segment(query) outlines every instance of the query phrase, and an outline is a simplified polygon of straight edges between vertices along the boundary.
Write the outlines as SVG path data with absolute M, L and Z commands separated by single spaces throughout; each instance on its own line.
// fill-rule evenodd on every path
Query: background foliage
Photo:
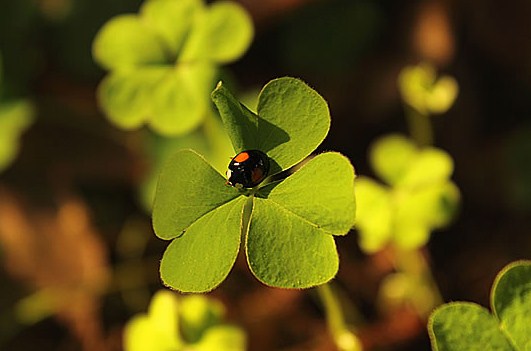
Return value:
M 502 11 L 497 0 L 452 2 L 431 0 L 404 3 L 361 0 L 239 1 L 253 19 L 255 35 L 252 45 L 239 59 L 221 67 L 218 73 L 239 98 L 245 94 L 255 101 L 257 88 L 274 78 L 287 75 L 303 78 L 328 101 L 332 118 L 331 130 L 317 151 L 336 150 L 349 157 L 359 174 L 386 182 L 371 164 L 368 147 L 379 137 L 392 133 L 408 134 L 406 114 L 398 87 L 399 73 L 405 66 L 428 61 L 460 83 L 456 102 L 445 114 L 432 116 L 435 145 L 452 156 L 453 164 L 452 182 L 459 186 L 462 205 L 453 224 L 433 232 L 427 245 L 420 249 L 419 256 L 397 259 L 396 253 L 385 249 L 369 255 L 361 251 L 356 231 L 336 239 L 340 260 L 337 285 L 342 301 L 360 308 L 347 316 L 367 350 L 426 350 L 430 346 L 423 316 L 402 298 L 411 295 L 424 302 L 426 293 L 408 290 L 411 280 L 423 278 L 423 271 L 404 276 L 402 269 L 422 260 L 428 261 L 444 301 L 457 300 L 489 305 L 489 290 L 498 271 L 513 260 L 530 257 L 531 248 L 531 141 L 531 49 L 529 20 L 531 9 L 526 2 L 505 3 Z M 213 110 L 204 113 L 200 127 L 183 137 L 162 137 L 144 127 L 127 133 L 111 124 L 97 102 L 97 88 L 108 72 L 99 67 L 91 56 L 93 40 L 109 18 L 126 13 L 137 14 L 143 2 L 139 0 L 92 1 L 88 0 L 4 0 L 0 2 L 0 48 L 2 63 L 0 110 L 7 102 L 32 101 L 33 123 L 6 138 L 0 128 L 0 154 L 6 150 L 5 142 L 17 133 L 18 156 L 0 172 L 0 348 L 8 350 L 121 350 L 124 325 L 137 313 L 146 313 L 152 294 L 161 288 L 157 267 L 167 243 L 157 239 L 151 229 L 149 213 L 154 176 L 164 157 L 183 145 L 199 150 L 221 173 L 233 152 L 222 137 L 214 137 L 218 119 Z M 224 303 L 228 321 L 244 327 L 251 350 L 329 350 L 334 349 L 315 293 L 267 288 L 253 278 L 244 259 L 239 256 L 229 277 L 212 295 Z M 382 290 L 401 293 L 384 294 Z

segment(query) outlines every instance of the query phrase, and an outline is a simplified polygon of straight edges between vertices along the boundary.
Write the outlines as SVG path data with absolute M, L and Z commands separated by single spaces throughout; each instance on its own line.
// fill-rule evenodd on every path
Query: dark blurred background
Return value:
M 433 117 L 436 145 L 455 157 L 454 180 L 463 194 L 460 214 L 449 228 L 434 233 L 425 251 L 445 301 L 468 300 L 488 306 L 489 290 L 496 273 L 509 261 L 531 257 L 531 25 L 531 2 L 523 0 L 437 0 L 413 1 L 353 0 L 240 0 L 255 21 L 256 37 L 248 53 L 239 61 L 224 68 L 242 91 L 260 87 L 272 78 L 288 75 L 302 78 L 329 101 L 333 127 L 321 148 L 337 150 L 350 157 L 358 174 L 372 175 L 365 156 L 369 145 L 377 137 L 390 132 L 408 132 L 396 81 L 400 69 L 426 60 L 457 79 L 461 90 L 455 104 L 445 115 Z M 29 98 L 36 105 L 35 123 L 23 134 L 18 159 L 0 175 L 0 350 L 120 350 L 122 327 L 133 314 L 145 310 L 152 292 L 162 287 L 158 279 L 158 261 L 166 245 L 152 234 L 149 216 L 138 201 L 137 188 L 150 163 L 137 132 L 124 132 L 112 126 L 98 109 L 95 90 L 105 73 L 91 60 L 91 43 L 98 29 L 115 14 L 138 11 L 140 0 L 0 0 L 0 49 L 3 59 L 3 94 L 6 99 Z M 214 295 L 226 304 L 230 320 L 246 328 L 250 350 L 334 350 L 318 299 L 312 291 L 291 291 L 268 288 L 255 281 L 242 259 Z M 357 330 L 367 350 L 429 350 L 425 321 L 407 311 L 381 312 L 375 303 L 379 282 L 390 270 L 383 255 L 366 256 L 360 252 L 355 232 L 336 240 L 342 261 L 337 282 L 348 301 L 358 307 L 363 318 Z

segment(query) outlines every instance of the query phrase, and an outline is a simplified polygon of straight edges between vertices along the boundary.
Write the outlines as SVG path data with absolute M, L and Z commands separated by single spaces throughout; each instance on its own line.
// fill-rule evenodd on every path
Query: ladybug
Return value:
M 231 159 L 226 175 L 228 184 L 239 189 L 242 188 L 253 188 L 259 184 L 267 177 L 269 170 L 269 159 L 267 155 L 261 151 L 257 150 L 246 150 L 239 153 Z

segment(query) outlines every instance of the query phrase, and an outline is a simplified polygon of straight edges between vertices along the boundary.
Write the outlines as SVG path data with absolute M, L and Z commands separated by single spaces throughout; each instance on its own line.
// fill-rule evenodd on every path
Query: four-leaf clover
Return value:
M 357 214 L 356 226 L 360 235 L 360 246 L 366 252 L 371 253 L 379 250 L 390 243 L 404 249 L 412 249 L 422 246 L 428 241 L 431 230 L 446 225 L 453 216 L 459 201 L 459 190 L 450 179 L 453 169 L 453 161 L 447 153 L 440 149 L 433 147 L 420 149 L 408 139 L 400 135 L 390 135 L 377 140 L 370 150 L 370 162 L 375 173 L 389 185 L 383 185 L 368 177 L 359 177 L 356 182 Z
M 109 119 L 118 126 L 125 129 L 135 129 L 146 123 L 156 132 L 166 135 L 179 135 L 190 131 L 200 123 L 210 104 L 208 96 L 215 82 L 217 65 L 234 61 L 243 54 L 251 43 L 253 32 L 251 19 L 242 7 L 235 3 L 224 1 L 217 2 L 210 6 L 205 6 L 201 0 L 146 0 L 138 15 L 132 14 L 120 15 L 107 22 L 96 36 L 93 47 L 93 56 L 98 63 L 112 72 L 102 81 L 98 91 L 99 102 Z
M 163 168 L 156 191 L 153 213 L 153 227 L 158 237 L 172 241 L 162 257 L 161 276 L 164 283 L 177 290 L 188 292 L 200 292 L 212 290 L 224 280 L 234 264 L 243 238 L 248 263 L 253 274 L 262 282 L 271 286 L 289 288 L 306 288 L 327 282 L 335 276 L 338 268 L 338 258 L 333 235 L 346 235 L 353 225 L 355 217 L 354 170 L 348 159 L 336 152 L 322 153 L 311 159 L 290 176 L 280 181 L 268 182 L 254 189 L 241 191 L 226 184 L 226 179 L 209 165 L 200 155 L 190 150 L 183 150 L 176 153 Z M 266 153 L 270 160 L 270 175 L 275 175 L 301 162 L 321 143 L 329 130 L 330 116 L 326 100 L 300 80 L 292 78 L 281 78 L 269 82 L 260 93 L 257 114 L 252 112 L 234 98 L 220 83 L 211 96 L 218 108 L 236 153 L 246 150 L 255 149 Z

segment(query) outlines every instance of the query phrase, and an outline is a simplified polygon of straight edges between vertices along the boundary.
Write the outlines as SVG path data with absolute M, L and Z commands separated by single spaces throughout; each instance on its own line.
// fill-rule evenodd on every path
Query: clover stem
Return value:
M 431 145 L 434 143 L 434 139 L 433 130 L 430 117 L 428 114 L 424 114 L 409 106 L 405 106 L 405 112 L 408 126 L 411 136 L 420 147 L 423 147 Z
M 424 317 L 428 315 L 436 306 L 440 305 L 444 302 L 441 294 L 428 263 L 423 254 L 418 250 L 403 250 L 397 249 L 395 252 L 395 265 L 398 270 L 412 277 L 418 284 L 416 291 L 426 291 L 428 295 L 424 295 L 422 299 L 418 297 L 412 299 L 412 303 L 418 314 Z
M 339 300 L 333 291 L 332 286 L 328 283 L 317 287 L 317 291 L 325 309 L 328 328 L 339 351 L 361 351 L 362 347 L 361 343 L 357 336 L 353 332 L 348 329 Z
M 249 229 L 250 220 L 254 204 L 254 196 L 249 196 L 246 201 L 244 207 L 242 217 L 241 235 L 242 239 L 242 243 L 246 242 L 245 241 L 245 238 Z

